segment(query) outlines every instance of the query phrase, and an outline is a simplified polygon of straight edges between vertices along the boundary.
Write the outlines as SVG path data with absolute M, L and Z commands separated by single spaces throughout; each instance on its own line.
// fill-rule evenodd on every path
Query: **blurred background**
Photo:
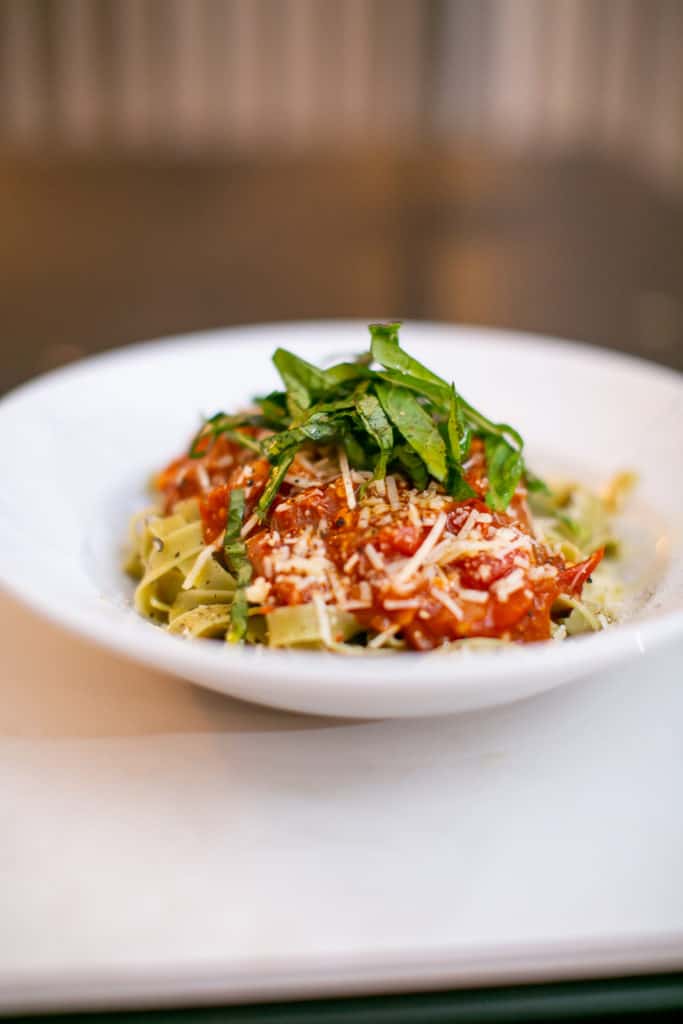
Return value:
M 311 317 L 429 318 L 549 332 L 631 352 L 683 369 L 683 0 L 0 0 L 0 389 L 90 352 L 162 334 L 242 322 Z

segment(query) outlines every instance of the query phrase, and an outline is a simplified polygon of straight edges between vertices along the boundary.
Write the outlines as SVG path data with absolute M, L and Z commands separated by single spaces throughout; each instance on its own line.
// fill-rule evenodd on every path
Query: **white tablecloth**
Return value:
M 352 723 L 290 715 L 233 701 L 123 661 L 68 636 L 1 597 L 2 693 L 0 705 L 0 1009 L 143 1004 L 375 991 L 683 967 L 683 643 L 642 658 L 629 667 L 494 711 L 432 720 Z

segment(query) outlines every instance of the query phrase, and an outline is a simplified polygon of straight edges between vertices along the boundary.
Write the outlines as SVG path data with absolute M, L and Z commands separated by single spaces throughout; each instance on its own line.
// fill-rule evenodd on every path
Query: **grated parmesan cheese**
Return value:
M 446 517 L 444 513 L 440 512 L 430 532 L 415 553 L 398 573 L 395 582 L 400 585 L 406 583 L 411 576 L 415 573 L 433 549 L 442 533 L 446 525 Z
M 263 576 L 258 577 L 247 587 L 245 592 L 248 603 L 262 605 L 266 600 L 270 591 L 270 584 Z
M 448 610 L 449 610 L 454 617 L 459 620 L 463 620 L 463 614 L 462 610 L 449 595 L 449 594 L 439 588 L 435 587 L 430 591 L 431 595 Z
M 411 609 L 419 607 L 419 601 L 415 598 L 407 598 L 405 599 L 385 599 L 383 602 L 383 607 L 387 610 L 391 611 L 394 610 Z
M 182 584 L 182 590 L 188 590 L 192 588 L 202 568 L 213 555 L 216 549 L 215 543 L 206 547 L 198 555 L 193 565 Z
M 515 568 L 512 572 L 502 577 L 492 584 L 491 590 L 502 604 L 506 602 L 512 594 L 525 587 L 525 578 L 524 574 L 520 568 Z
M 321 594 L 316 592 L 312 594 L 312 599 L 315 609 L 322 642 L 328 647 L 332 647 L 334 643 L 328 614 L 324 599 Z
M 206 493 L 212 489 L 211 481 L 206 469 L 202 463 L 198 462 L 195 468 L 197 479 L 203 492 Z
M 341 447 L 338 452 L 339 461 L 348 508 L 353 510 L 356 506 L 356 498 L 350 473 L 348 459 L 345 451 Z
M 366 555 L 374 568 L 378 571 L 385 571 L 385 565 L 383 557 L 380 552 L 377 551 L 371 543 L 365 545 L 364 551 Z
M 400 627 L 398 624 L 394 624 L 368 642 L 368 648 L 380 648 L 399 631 Z
M 412 524 L 417 528 L 421 528 L 423 526 L 418 507 L 411 500 L 408 506 L 408 516 Z
M 485 604 L 488 600 L 488 593 L 485 591 L 481 591 L 474 589 L 464 588 L 460 588 L 458 595 L 461 599 L 472 603 Z
M 251 531 L 258 522 L 258 517 L 255 512 L 247 521 L 243 526 L 240 532 L 240 538 L 246 538 Z
M 399 496 L 395 478 L 395 477 L 391 474 L 386 477 L 386 491 L 390 506 L 394 510 L 399 508 L 400 506 Z
M 356 552 L 354 552 L 345 563 L 343 568 L 345 573 L 349 574 L 359 561 L 359 554 Z

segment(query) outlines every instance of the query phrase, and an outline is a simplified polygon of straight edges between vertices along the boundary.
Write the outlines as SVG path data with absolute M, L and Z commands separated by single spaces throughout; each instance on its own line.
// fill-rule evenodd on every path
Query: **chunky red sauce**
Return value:
M 479 497 L 458 503 L 435 491 L 416 495 L 398 476 L 398 502 L 378 497 L 376 485 L 369 496 L 350 509 L 342 476 L 319 484 L 297 460 L 291 469 L 297 484 L 284 483 L 264 525 L 254 525 L 246 544 L 256 577 L 264 578 L 267 592 L 263 610 L 307 602 L 318 591 L 328 602 L 348 607 L 364 628 L 379 633 L 397 629 L 412 649 L 429 650 L 448 640 L 469 637 L 499 637 L 522 643 L 550 638 L 551 607 L 561 593 L 577 595 L 601 559 L 602 549 L 580 564 L 567 565 L 561 556 L 552 554 L 534 538 L 524 488 L 519 487 L 506 514 L 492 512 L 483 501 L 487 486 L 483 444 L 475 439 L 466 468 L 468 481 Z M 225 527 L 230 490 L 244 488 L 247 522 L 265 485 L 269 470 L 268 462 L 221 436 L 200 460 L 177 459 L 156 479 L 168 512 L 179 499 L 199 495 L 206 543 L 218 537 Z M 438 544 L 473 536 L 467 525 L 475 522 L 474 549 L 456 552 L 451 559 L 402 579 L 408 561 L 420 551 L 434 529 L 441 527 Z M 508 538 L 508 545 L 487 543 L 500 536 Z M 418 514 L 408 506 L 422 503 Z

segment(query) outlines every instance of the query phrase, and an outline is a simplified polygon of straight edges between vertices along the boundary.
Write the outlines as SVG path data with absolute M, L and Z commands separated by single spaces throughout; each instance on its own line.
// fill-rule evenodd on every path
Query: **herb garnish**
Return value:
M 227 637 L 230 643 L 239 643 L 244 639 L 247 629 L 248 607 L 246 589 L 252 579 L 252 567 L 247 555 L 246 545 L 240 536 L 244 517 L 245 499 L 244 490 L 239 488 L 231 491 L 224 540 L 224 551 L 228 567 L 236 577 L 236 589 L 231 607 L 230 626 Z
M 415 487 L 424 490 L 430 478 L 440 482 L 456 500 L 464 500 L 476 494 L 465 480 L 464 468 L 474 436 L 485 443 L 488 485 L 485 502 L 496 511 L 505 511 L 522 477 L 530 490 L 544 489 L 545 485 L 524 466 L 522 437 L 510 424 L 493 422 L 464 400 L 453 384 L 446 382 L 400 348 L 398 323 L 370 324 L 371 350 L 354 361 L 321 369 L 285 349 L 277 349 L 272 359 L 286 388 L 254 400 L 259 412 L 233 416 L 218 413 L 205 423 L 189 449 L 192 457 L 201 457 L 219 434 L 262 452 L 272 464 L 269 479 L 255 511 L 262 522 L 298 450 L 309 442 L 342 446 L 353 469 L 370 469 L 379 480 L 393 467 L 409 476 Z M 238 539 L 244 504 L 243 491 L 232 491 L 226 536 L 226 557 L 239 578 L 234 610 L 249 579 L 240 585 L 241 557 L 235 545 L 246 555 L 243 543 Z M 246 629 L 246 598 L 243 611 L 233 612 L 231 634 L 240 640 Z M 275 432 L 259 443 L 239 429 L 246 427 L 266 427 Z

